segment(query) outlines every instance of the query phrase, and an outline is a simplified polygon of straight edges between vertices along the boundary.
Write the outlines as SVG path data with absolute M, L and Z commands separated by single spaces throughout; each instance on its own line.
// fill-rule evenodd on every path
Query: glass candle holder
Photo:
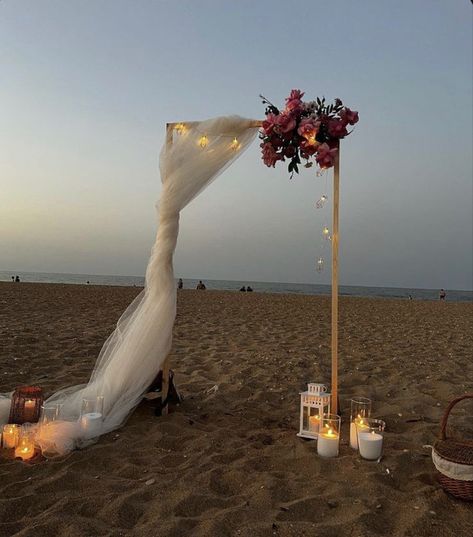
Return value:
M 59 419 L 60 410 L 63 405 L 57 404 L 53 404 L 49 405 L 41 405 L 40 422 L 41 426 L 44 426 Z
M 340 427 L 341 423 L 341 418 L 339 415 L 329 414 L 324 414 L 321 420 L 321 425 L 319 431 L 317 443 L 317 452 L 319 456 L 326 457 L 337 457 L 339 453 Z
M 371 418 L 366 418 L 363 426 L 357 425 L 358 446 L 361 457 L 368 460 L 378 460 L 382 456 L 384 432 L 385 428 L 385 423 L 383 420 Z
M 104 398 L 103 396 L 95 396 L 97 397 L 85 398 L 82 401 L 82 405 L 80 421 L 80 425 L 85 438 L 92 438 L 100 435 L 101 434 L 103 418 Z
M 4 448 L 9 449 L 15 448 L 18 445 L 20 426 L 17 424 L 7 424 L 3 426 L 2 442 Z
M 366 424 L 365 420 L 370 417 L 372 401 L 368 398 L 362 397 L 355 397 L 350 400 L 350 445 L 354 450 L 358 449 L 357 427 L 362 427 Z
M 23 460 L 28 460 L 32 458 L 35 454 L 34 432 L 31 424 L 24 424 L 20 430 L 19 440 L 17 445 L 15 449 L 15 457 L 19 457 Z

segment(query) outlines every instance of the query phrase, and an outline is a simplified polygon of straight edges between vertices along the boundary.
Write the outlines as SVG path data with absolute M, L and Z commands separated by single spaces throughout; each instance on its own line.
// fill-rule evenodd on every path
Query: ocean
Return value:
M 144 277 L 103 275 L 26 272 L 0 271 L 0 281 L 11 281 L 12 276 L 18 275 L 23 282 L 78 284 L 121 286 L 131 286 L 142 287 L 144 283 Z M 300 294 L 309 295 L 330 295 L 331 290 L 329 285 L 244 281 L 216 280 L 203 280 L 208 289 L 238 291 L 243 285 L 252 287 L 255 292 Z M 347 286 L 341 285 L 338 293 L 343 296 L 352 296 L 386 298 L 397 298 L 408 299 L 410 294 L 416 300 L 438 300 L 439 289 L 426 289 L 358 286 Z M 447 289 L 447 300 L 456 302 L 465 301 L 473 301 L 473 291 Z M 184 288 L 195 288 L 199 280 L 191 279 L 183 279 Z

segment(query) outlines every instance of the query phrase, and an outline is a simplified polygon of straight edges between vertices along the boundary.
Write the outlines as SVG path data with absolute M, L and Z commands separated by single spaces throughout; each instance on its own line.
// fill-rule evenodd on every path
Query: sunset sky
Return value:
M 472 289 L 472 3 L 468 0 L 335 1 L 221 0 L 2 0 L 0 6 L 0 270 L 132 275 L 143 275 L 156 230 L 156 203 L 160 190 L 158 159 L 167 121 L 195 120 L 229 114 L 261 119 L 265 111 L 258 96 L 261 92 L 278 105 L 292 88 L 304 89 L 309 100 L 317 96 L 338 97 L 361 114 L 354 133 L 342 142 L 341 157 L 341 284 L 356 285 Z M 316 274 L 314 262 L 322 250 L 321 227 L 330 221 L 330 211 L 314 209 L 315 200 L 323 193 L 331 194 L 329 183 L 308 169 L 290 181 L 284 165 L 270 170 L 261 163 L 258 142 L 183 212 L 175 265 L 176 277 L 319 283 L 329 283 L 330 273 Z

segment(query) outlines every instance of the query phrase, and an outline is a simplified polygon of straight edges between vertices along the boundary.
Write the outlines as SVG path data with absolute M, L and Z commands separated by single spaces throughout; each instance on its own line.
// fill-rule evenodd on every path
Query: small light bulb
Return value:
M 180 135 L 184 134 L 186 130 L 186 128 L 185 124 L 181 123 L 179 123 L 175 125 L 174 130 Z
M 199 143 L 198 141 L 199 146 L 203 149 L 208 145 L 208 138 L 206 135 L 202 135 L 199 139 Z
M 241 145 L 236 137 L 235 136 L 230 146 L 233 151 L 238 151 L 236 150 L 240 149 Z
M 323 230 L 322 232 L 324 236 L 328 236 L 329 234 L 329 230 L 327 226 L 324 226 Z

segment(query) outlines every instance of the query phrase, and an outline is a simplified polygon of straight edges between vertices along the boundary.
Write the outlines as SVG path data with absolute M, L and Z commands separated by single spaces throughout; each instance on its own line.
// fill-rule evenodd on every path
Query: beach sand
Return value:
M 317 457 L 315 442 L 298 439 L 299 392 L 310 381 L 330 382 L 330 302 L 328 297 L 186 290 L 179 293 L 172 358 L 177 384 L 186 400 L 170 415 L 157 419 L 148 403 L 140 405 L 123 428 L 102 437 L 96 445 L 61 458 L 31 465 L 0 459 L 0 536 L 145 536 L 153 537 L 216 536 L 433 537 L 471 537 L 473 533 L 473 505 L 449 498 L 437 484 L 429 449 L 422 446 L 435 442 L 442 413 L 451 398 L 473 389 L 473 304 L 360 298 L 340 298 L 340 397 L 344 421 L 340 457 L 328 460 Z M 141 289 L 50 284 L 0 283 L 0 391 L 8 391 L 18 385 L 40 384 L 48 394 L 62 387 L 87 381 L 99 350 L 122 312 Z M 384 457 L 380 463 L 363 461 L 349 446 L 347 400 L 354 394 L 373 398 L 373 415 L 387 421 Z M 471 422 L 473 403 L 462 405 L 452 417 L 452 423 L 462 427 L 473 437 Z

